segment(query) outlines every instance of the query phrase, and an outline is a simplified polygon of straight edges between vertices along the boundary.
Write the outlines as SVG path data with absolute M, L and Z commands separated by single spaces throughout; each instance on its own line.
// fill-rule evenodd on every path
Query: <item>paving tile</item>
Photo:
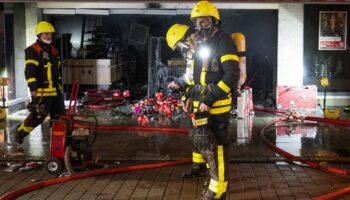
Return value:
M 148 170 L 95 178 L 86 179 L 46 188 L 18 199 L 30 199 L 51 198 L 64 199 L 65 197 L 73 199 L 98 199 L 102 200 L 106 199 L 141 200 L 190 200 L 198 198 L 204 188 L 203 183 L 206 177 L 187 179 L 180 178 L 181 173 L 189 168 L 189 165 L 153 170 Z M 230 177 L 226 200 L 238 200 L 279 199 L 283 200 L 290 199 L 308 199 L 340 189 L 350 185 L 350 179 L 345 177 L 329 174 L 321 171 L 313 170 L 304 167 L 290 166 L 281 166 L 261 163 L 257 164 L 252 163 L 250 164 L 234 164 L 229 166 Z M 11 188 L 20 188 L 22 179 L 16 180 L 19 176 L 18 173 L 12 176 L 2 173 L 1 180 L 5 183 L 12 183 Z M 24 173 L 20 177 L 31 177 L 29 173 Z M 2 187 L 5 193 L 10 187 Z M 341 199 L 350 199 L 350 194 Z M 46 180 L 50 176 L 43 176 Z M 245 177 L 241 177 L 242 173 Z

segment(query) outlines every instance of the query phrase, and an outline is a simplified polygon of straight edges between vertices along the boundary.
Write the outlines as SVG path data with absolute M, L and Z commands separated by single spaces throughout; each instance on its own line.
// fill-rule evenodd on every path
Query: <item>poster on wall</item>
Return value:
M 347 20 L 347 12 L 345 11 L 320 11 L 319 18 L 319 50 L 346 50 Z

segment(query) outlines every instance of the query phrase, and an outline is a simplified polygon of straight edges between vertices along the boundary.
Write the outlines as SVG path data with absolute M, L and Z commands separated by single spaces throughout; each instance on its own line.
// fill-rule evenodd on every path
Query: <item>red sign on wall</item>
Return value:
M 321 11 L 319 17 L 319 50 L 346 50 L 346 46 L 347 18 L 347 12 L 345 11 Z

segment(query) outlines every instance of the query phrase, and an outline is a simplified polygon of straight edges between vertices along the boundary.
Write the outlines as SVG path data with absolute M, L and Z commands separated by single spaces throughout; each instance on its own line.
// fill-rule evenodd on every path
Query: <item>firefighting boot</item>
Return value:
M 20 124 L 17 130 L 15 138 L 16 138 L 16 142 L 19 144 L 22 144 L 24 139 L 29 133 L 25 131 L 21 130 L 18 130 L 22 127 L 21 126 Z
M 197 200 L 225 200 L 226 198 L 226 193 L 221 194 L 221 196 L 220 197 L 216 197 L 216 195 L 215 194 L 211 192 L 207 189 L 206 191 L 203 191 L 202 197 L 201 195 L 198 199 L 197 197 Z
M 201 164 L 196 164 L 195 162 L 192 166 L 192 169 L 188 172 L 186 172 L 182 174 L 182 178 L 188 178 L 203 177 L 208 176 L 208 171 L 205 163 Z

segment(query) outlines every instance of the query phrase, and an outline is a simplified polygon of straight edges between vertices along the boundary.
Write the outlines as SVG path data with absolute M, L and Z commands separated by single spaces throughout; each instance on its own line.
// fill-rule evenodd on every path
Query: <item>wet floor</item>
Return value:
M 186 136 L 173 134 L 167 134 L 159 132 L 119 131 L 100 131 L 93 146 L 93 150 L 94 156 L 98 156 L 103 160 L 165 160 L 182 158 L 191 156 L 191 146 L 190 142 Z M 326 124 L 312 124 L 302 125 L 288 124 L 283 126 L 277 127 L 266 134 L 267 138 L 281 148 L 291 153 L 308 159 L 320 161 L 330 161 L 335 160 L 348 161 L 350 153 L 350 136 L 350 128 L 343 126 L 337 126 Z M 244 120 L 231 118 L 229 131 L 230 135 L 230 156 L 232 161 L 243 162 L 257 161 L 261 162 L 285 160 L 284 158 L 275 153 L 262 143 L 259 136 L 259 132 L 262 127 L 271 120 L 276 119 L 276 115 L 259 112 L 256 112 L 255 115 Z M 49 122 L 47 121 L 33 131 L 24 141 L 23 145 L 17 145 L 14 141 L 14 135 L 16 127 L 20 122 L 22 118 L 9 118 L 13 119 L 0 124 L 0 155 L 1 159 L 27 159 L 44 160 L 49 157 L 50 138 L 49 133 L 50 131 Z M 117 116 L 111 111 L 94 112 L 98 118 L 98 124 L 107 124 L 124 125 L 128 126 L 137 125 L 137 119 L 130 116 Z M 159 118 L 155 117 L 150 119 L 150 126 L 163 127 L 177 127 L 186 128 L 190 126 L 188 119 L 181 116 L 174 119 Z M 319 116 L 319 109 L 305 112 L 309 115 L 314 115 Z

